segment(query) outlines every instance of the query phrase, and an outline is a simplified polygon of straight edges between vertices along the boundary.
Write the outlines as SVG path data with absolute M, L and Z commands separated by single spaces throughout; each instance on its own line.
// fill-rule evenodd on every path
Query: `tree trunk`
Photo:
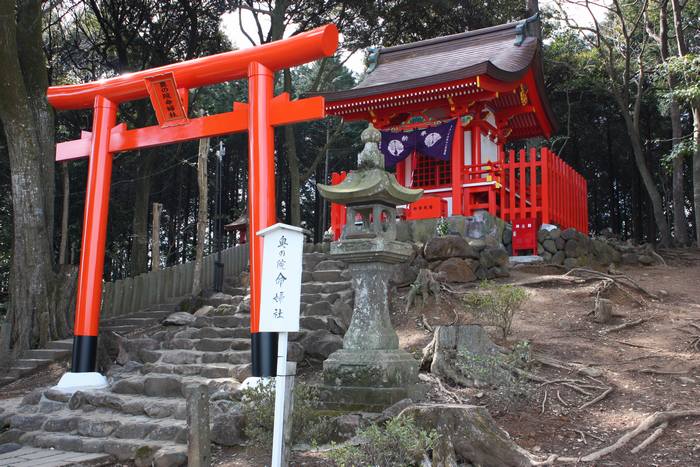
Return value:
M 299 226 L 301 221 L 300 216 L 300 181 L 299 164 L 297 156 L 297 152 L 294 129 L 292 125 L 287 125 L 284 127 L 285 143 L 285 151 L 290 179 L 289 180 L 290 185 L 289 189 L 290 197 L 290 221 L 292 225 Z M 284 91 L 292 95 L 292 86 L 291 73 L 289 69 L 283 70 L 284 86 Z
M 157 272 L 160 268 L 160 218 L 163 205 L 159 203 L 153 203 L 152 212 L 153 219 L 152 224 L 152 238 L 151 242 L 152 254 L 152 270 Z
M 59 264 L 62 265 L 66 264 L 66 260 L 68 241 L 69 208 L 70 202 L 70 184 L 69 167 L 67 162 L 65 162 L 62 167 L 63 183 L 63 200 L 62 207 L 61 230 L 61 237 L 59 249 Z
M 688 245 L 688 223 L 685 208 L 685 201 L 684 160 L 682 156 L 678 156 L 673 159 L 672 186 L 673 210 L 674 235 L 677 243 L 684 245 Z M 670 103 L 670 115 L 672 127 L 672 138 L 674 147 L 679 144 L 682 138 L 682 133 L 681 118 L 679 106 L 676 100 L 672 99 Z
M 133 227 L 130 260 L 130 275 L 135 276 L 148 271 L 148 225 L 149 203 L 151 183 L 150 177 L 153 164 L 153 154 L 146 153 L 139 151 L 136 157 L 138 157 L 135 184 L 135 193 L 133 219 L 132 223 Z
M 41 2 L 37 0 L 18 3 L 7 0 L 0 0 L 0 61 L 4 69 L 0 76 L 0 118 L 6 136 L 10 164 L 14 237 L 10 275 L 10 300 L 7 320 L 10 330 L 0 348 L 9 348 L 15 355 L 40 343 L 62 335 L 67 330 L 58 327 L 56 317 L 58 310 L 64 311 L 61 303 L 57 303 L 55 292 L 63 290 L 61 276 L 56 274 L 53 246 L 54 160 L 54 129 L 53 114 L 48 106 L 45 95 L 48 83 L 45 58 L 42 48 Z M 3 364 L 10 359 L 3 358 Z
M 693 117 L 693 139 L 694 143 L 693 166 L 693 196 L 695 216 L 695 233 L 697 246 L 700 247 L 700 102 L 693 102 L 691 106 Z M 682 57 L 688 54 L 688 47 L 685 39 L 685 35 L 682 18 L 682 7 L 679 0 L 671 0 L 678 52 L 678 56 Z
M 685 210 L 684 173 L 684 161 L 680 156 L 673 159 L 672 170 L 672 191 L 674 236 L 677 243 L 684 245 L 688 243 L 687 220 Z M 659 6 L 659 34 L 655 37 L 651 31 L 650 33 L 659 43 L 661 60 L 662 64 L 666 64 L 670 56 L 669 45 L 667 11 L 668 0 L 663 0 Z M 670 105 L 670 117 L 672 128 L 672 147 L 674 148 L 681 142 L 682 134 L 681 116 L 679 105 L 676 99 L 671 96 Z M 667 78 L 669 90 L 673 92 L 675 85 L 675 79 L 670 72 Z
M 633 118 L 626 109 L 622 108 L 622 112 L 632 146 L 635 162 L 644 187 L 648 195 L 652 205 L 651 207 L 660 239 L 659 244 L 665 247 L 670 246 L 670 234 L 668 224 L 664 212 L 664 206 L 662 198 L 656 186 L 650 171 L 646 164 L 646 162 L 639 132 L 638 122 L 635 122 Z M 650 238 L 648 241 L 655 242 L 656 238 Z
M 196 254 L 194 272 L 194 278 L 192 288 L 192 295 L 198 295 L 202 290 L 202 271 L 204 251 L 204 240 L 206 236 L 206 230 L 208 219 L 208 202 L 207 168 L 209 145 L 209 138 L 202 138 L 199 142 L 197 173 L 199 192 L 199 202 L 197 224 L 197 233 Z
M 695 229 L 697 247 L 700 247 L 700 106 L 696 105 L 692 107 L 693 117 L 693 139 L 694 143 L 693 166 L 693 187 L 694 199 L 695 221 Z

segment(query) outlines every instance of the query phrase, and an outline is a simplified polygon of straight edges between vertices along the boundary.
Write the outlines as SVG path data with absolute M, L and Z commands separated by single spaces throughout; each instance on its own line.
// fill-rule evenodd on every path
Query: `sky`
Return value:
M 247 48 L 252 46 L 251 42 L 242 31 L 239 22 L 238 11 L 231 13 L 227 13 L 222 16 L 222 29 L 231 41 L 239 49 Z M 572 0 L 566 3 L 565 11 L 575 22 L 581 25 L 590 25 L 592 22 L 589 11 L 582 5 L 588 0 Z M 360 52 L 356 52 L 346 61 L 346 66 L 356 74 L 358 75 L 364 72 L 365 68 L 364 59 L 364 54 Z M 243 28 L 253 39 L 257 41 L 257 29 L 251 12 L 247 10 L 243 10 L 241 16 L 241 21 Z M 608 0 L 592 0 L 591 9 L 598 19 L 602 19 L 604 15 L 604 8 L 594 5 L 594 3 L 606 3 Z M 269 29 L 269 19 L 264 15 L 260 15 L 261 25 L 266 33 Z M 555 7 L 555 0 L 539 0 L 542 7 L 546 6 Z M 290 36 L 293 31 L 290 27 L 284 37 Z M 346 54 L 341 57 L 344 59 L 348 56 Z M 570 2 L 576 2 L 581 4 L 579 5 Z M 342 34 L 340 39 L 342 43 Z

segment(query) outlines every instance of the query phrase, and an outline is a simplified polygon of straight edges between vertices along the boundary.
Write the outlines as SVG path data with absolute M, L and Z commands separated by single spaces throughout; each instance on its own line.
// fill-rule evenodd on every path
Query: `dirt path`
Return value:
M 522 446 L 534 453 L 552 453 L 577 457 L 611 444 L 651 413 L 669 408 L 682 409 L 696 408 L 700 395 L 700 353 L 692 348 L 693 336 L 700 334 L 700 267 L 691 264 L 619 269 L 648 290 L 660 296 L 660 300 L 648 300 L 643 308 L 621 292 L 613 295 L 614 313 L 622 315 L 608 325 L 597 324 L 587 315 L 594 303 L 594 285 L 583 285 L 529 288 L 530 298 L 523 311 L 515 318 L 509 344 L 525 339 L 532 343 L 534 353 L 565 362 L 589 366 L 600 380 L 615 387 L 605 399 L 581 411 L 577 407 L 602 391 L 591 390 L 591 397 L 583 396 L 567 387 L 548 386 L 548 398 L 543 407 L 545 388 L 536 386 L 531 400 L 522 406 L 504 409 L 487 395 L 477 398 L 482 391 L 466 390 L 459 391 L 468 402 L 488 405 L 499 424 Z M 700 465 L 700 418 L 673 422 L 659 439 L 636 455 L 629 452 L 651 432 L 645 434 L 596 464 L 633 466 L 668 465 L 688 466 Z M 418 326 L 419 315 L 408 316 L 399 311 L 394 317 L 398 324 L 402 345 L 416 351 L 429 341 L 430 334 Z M 448 324 L 454 320 L 454 309 L 459 313 L 461 324 L 472 320 L 457 299 L 437 307 L 426 307 L 423 313 L 431 325 Z M 549 379 L 578 377 L 554 368 L 544 366 L 535 370 Z M 647 322 L 624 330 L 603 334 L 601 330 L 643 317 Z M 516 270 L 509 282 L 533 276 Z

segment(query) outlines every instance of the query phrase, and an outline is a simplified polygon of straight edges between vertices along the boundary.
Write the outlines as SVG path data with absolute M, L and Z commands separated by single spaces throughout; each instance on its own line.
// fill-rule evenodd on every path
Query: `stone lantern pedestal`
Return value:
M 323 365 L 323 384 L 320 389 L 324 404 L 330 409 L 379 411 L 406 397 L 417 397 L 422 390 L 418 382 L 419 363 L 413 356 L 399 348 L 397 335 L 390 321 L 389 306 L 389 281 L 395 265 L 409 259 L 413 252 L 411 244 L 396 241 L 396 204 L 417 201 L 423 190 L 411 190 L 400 186 L 393 175 L 384 170 L 383 157 L 377 147 L 381 134 L 371 126 L 361 134 L 365 147 L 359 157 L 360 170 L 351 172 L 342 184 L 332 186 L 318 185 L 320 193 L 331 201 L 347 205 L 347 223 L 340 239 L 331 244 L 331 255 L 347 263 L 351 273 L 355 298 L 352 320 L 344 339 L 343 348 L 330 355 Z

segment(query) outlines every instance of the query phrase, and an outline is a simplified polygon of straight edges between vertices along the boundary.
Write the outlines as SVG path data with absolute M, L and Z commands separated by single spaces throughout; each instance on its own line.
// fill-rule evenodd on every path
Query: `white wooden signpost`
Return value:
M 263 237 L 263 258 L 259 331 L 264 332 L 279 332 L 277 367 L 275 389 L 275 403 L 272 460 L 271 467 L 282 467 L 283 451 L 285 399 L 285 380 L 295 375 L 287 373 L 287 354 L 288 332 L 299 332 L 301 283 L 304 235 L 302 228 L 278 223 L 258 232 L 257 235 Z

